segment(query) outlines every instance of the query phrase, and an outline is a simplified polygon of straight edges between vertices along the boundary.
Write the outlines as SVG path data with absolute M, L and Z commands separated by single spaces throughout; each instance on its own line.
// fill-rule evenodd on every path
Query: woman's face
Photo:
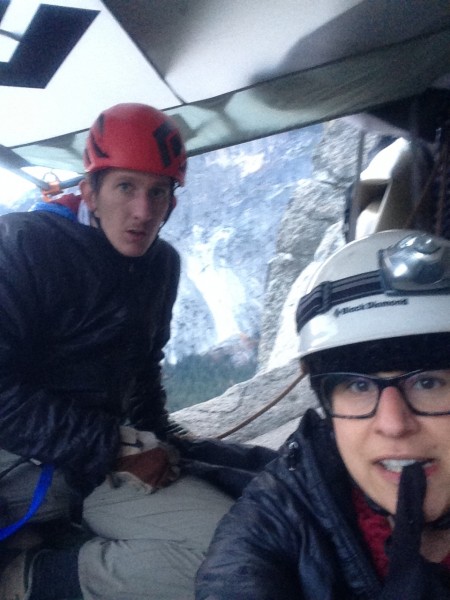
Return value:
M 373 417 L 362 419 L 349 419 L 333 418 L 333 422 L 337 445 L 343 460 L 351 476 L 368 496 L 391 514 L 395 513 L 402 466 L 409 464 L 411 460 L 423 463 L 427 481 L 427 490 L 424 505 L 425 521 L 432 521 L 450 510 L 450 415 L 438 416 L 418 416 L 411 412 L 404 400 L 400 391 L 394 387 L 387 387 L 382 391 L 377 411 Z M 389 377 L 399 375 L 399 371 L 394 373 L 377 373 L 381 377 Z

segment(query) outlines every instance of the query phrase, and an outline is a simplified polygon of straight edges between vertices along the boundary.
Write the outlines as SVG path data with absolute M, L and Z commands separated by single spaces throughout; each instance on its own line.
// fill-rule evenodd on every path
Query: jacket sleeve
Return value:
M 79 401 L 67 395 L 63 398 L 39 383 L 39 378 L 32 374 L 39 370 L 41 353 L 47 354 L 48 324 L 42 299 L 42 287 L 51 268 L 49 264 L 41 265 L 31 251 L 40 241 L 31 239 L 28 231 L 23 235 L 15 229 L 11 232 L 8 218 L 0 221 L 0 447 L 14 454 L 52 464 L 64 471 L 70 482 L 86 493 L 101 482 L 109 470 L 117 453 L 119 432 L 117 419 L 94 408 L 80 407 Z
M 267 464 L 278 456 L 278 452 L 265 447 L 206 438 L 191 439 L 182 437 L 170 436 L 170 441 L 179 451 L 182 458 L 183 472 L 205 480 L 218 487 L 233 498 L 240 497 L 245 487 Z
M 128 401 L 127 412 L 127 419 L 131 425 L 141 430 L 152 431 L 162 439 L 166 439 L 166 431 L 169 426 L 169 420 L 166 405 L 166 393 L 162 381 L 162 374 L 161 363 L 164 357 L 163 349 L 170 337 L 170 328 L 173 308 L 177 295 L 180 272 L 180 258 L 174 248 L 164 242 L 162 256 L 159 262 L 159 269 L 162 274 L 162 279 L 158 284 L 161 300 L 158 314 L 153 315 L 155 326 L 155 332 L 149 353 L 138 374 L 132 395 Z
M 250 483 L 243 495 L 219 524 L 209 549 L 206 559 L 198 571 L 196 585 L 196 600 L 302 600 L 302 595 L 296 572 L 296 558 L 298 554 L 298 533 L 297 524 L 289 520 L 291 499 L 289 494 L 270 472 L 266 471 Z

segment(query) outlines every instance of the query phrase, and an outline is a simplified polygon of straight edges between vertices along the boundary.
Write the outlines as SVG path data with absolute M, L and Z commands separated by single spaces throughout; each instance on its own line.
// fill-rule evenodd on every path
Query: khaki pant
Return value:
M 81 547 L 79 558 L 79 575 L 84 600 L 193 600 L 195 574 L 204 556 L 217 523 L 233 504 L 232 499 L 206 482 L 186 475 L 170 486 L 151 494 L 127 482 L 116 488 L 107 480 L 86 499 L 84 504 L 83 519 L 95 536 Z M 28 464 L 14 471 L 0 482 L 0 495 L 7 499 L 11 518 L 19 518 L 25 513 L 39 474 L 38 468 Z M 41 521 L 68 516 L 71 498 L 70 490 L 56 472 L 53 484 L 35 519 Z M 0 469 L 3 463 L 7 453 L 0 451 Z

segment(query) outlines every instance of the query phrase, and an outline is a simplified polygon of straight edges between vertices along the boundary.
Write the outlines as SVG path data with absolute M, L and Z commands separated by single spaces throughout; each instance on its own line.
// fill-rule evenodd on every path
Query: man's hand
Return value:
M 159 441 L 154 433 L 147 431 L 141 431 L 129 426 L 120 426 L 120 448 L 118 456 L 119 458 L 125 456 L 141 453 L 159 446 Z
M 161 443 L 158 447 L 136 454 L 120 457 L 116 463 L 116 472 L 124 472 L 132 474 L 141 481 L 155 489 L 165 487 L 177 479 L 179 474 L 179 470 L 176 465 L 175 449 L 169 449 Z
M 159 441 L 153 433 L 139 431 L 129 427 L 120 427 L 121 445 L 114 472 L 111 476 L 112 484 L 117 487 L 126 481 L 145 489 L 150 493 L 168 485 L 178 478 L 180 471 L 178 464 L 179 453 L 172 447 Z

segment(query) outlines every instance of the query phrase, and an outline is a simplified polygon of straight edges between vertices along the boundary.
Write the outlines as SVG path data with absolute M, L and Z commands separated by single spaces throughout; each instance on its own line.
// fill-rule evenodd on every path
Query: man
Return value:
M 83 598 L 90 600 L 182 599 L 193 598 L 193 578 L 217 522 L 230 505 L 232 500 L 206 483 L 190 477 L 179 477 L 176 452 L 166 441 L 169 424 L 160 372 L 161 351 L 169 337 L 170 319 L 179 279 L 179 258 L 177 252 L 157 234 L 175 206 L 175 188 L 185 183 L 186 155 L 179 131 L 168 117 L 156 109 L 142 104 L 121 104 L 104 111 L 93 124 L 88 136 L 84 158 L 86 177 L 79 186 L 89 213 L 89 227 L 67 218 L 63 212 L 42 210 L 6 215 L 0 219 L 0 488 L 4 528 L 27 518 L 27 524 L 3 544 L 0 568 L 0 600 Z M 55 547 L 45 535 L 49 522 L 64 527 L 81 508 L 90 539 L 68 549 Z M 36 510 L 35 497 L 43 494 L 42 464 L 47 480 L 54 468 L 53 480 Z
M 296 432 L 287 441 L 279 457 L 254 479 L 219 525 L 198 576 L 197 600 L 377 600 L 445 600 L 450 594 L 450 242 L 427 233 L 400 231 L 385 231 L 351 243 L 331 257 L 318 269 L 308 294 L 300 301 L 297 312 L 301 360 L 321 404 L 321 411 L 309 409 Z

